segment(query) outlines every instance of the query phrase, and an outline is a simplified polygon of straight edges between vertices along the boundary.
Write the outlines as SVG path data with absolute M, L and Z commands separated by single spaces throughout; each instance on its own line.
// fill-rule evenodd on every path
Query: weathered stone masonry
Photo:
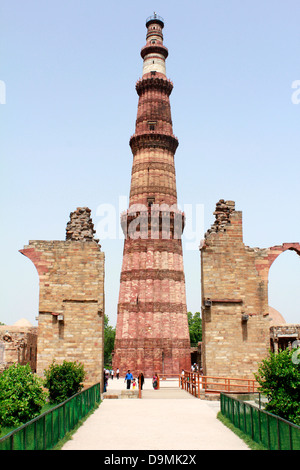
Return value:
M 0 325 L 0 372 L 15 363 L 23 365 L 29 364 L 34 373 L 36 370 L 36 362 L 37 340 L 37 328 L 32 326 L 21 325 L 17 324 L 12 326 Z
M 39 298 L 38 336 L 37 349 L 37 373 L 42 376 L 54 359 L 60 364 L 64 360 L 82 362 L 87 373 L 85 384 L 93 384 L 97 382 L 102 382 L 103 364 L 104 324 L 104 254 L 101 250 L 98 241 L 94 239 L 94 231 L 89 208 L 79 208 L 74 212 L 70 214 L 70 221 L 67 226 L 66 241 L 31 241 L 20 252 L 29 258 L 34 264 L 38 272 L 40 289 Z
M 259 362 L 267 356 L 270 345 L 270 330 L 268 296 L 268 274 L 271 265 L 278 255 L 287 249 L 294 250 L 300 255 L 300 243 L 286 243 L 280 246 L 262 249 L 245 246 L 243 242 L 242 217 L 242 212 L 235 210 L 235 202 L 221 200 L 217 203 L 215 213 L 216 219 L 211 228 L 207 232 L 200 248 L 201 254 L 202 309 L 203 331 L 203 366 L 205 375 L 218 376 L 252 378 Z

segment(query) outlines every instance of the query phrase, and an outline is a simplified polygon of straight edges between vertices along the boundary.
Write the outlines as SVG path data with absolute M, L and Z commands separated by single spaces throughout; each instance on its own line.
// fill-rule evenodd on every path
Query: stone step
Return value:
M 117 399 L 119 398 L 119 394 L 118 393 L 114 393 L 104 392 L 103 395 L 103 399 Z
M 138 390 L 118 390 L 116 391 L 112 391 L 104 392 L 103 395 L 103 399 L 124 399 L 129 398 L 127 399 L 134 398 L 138 398 Z

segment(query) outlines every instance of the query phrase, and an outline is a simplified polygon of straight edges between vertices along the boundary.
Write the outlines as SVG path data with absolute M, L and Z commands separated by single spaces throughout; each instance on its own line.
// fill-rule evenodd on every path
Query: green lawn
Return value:
M 269 450 L 261 444 L 259 444 L 252 440 L 251 438 L 238 428 L 233 425 L 231 421 L 220 412 L 217 414 L 217 418 L 241 439 L 243 440 L 248 447 L 252 450 Z
M 13 431 L 18 428 L 16 427 L 3 427 L 1 428 L 0 429 L 0 438 L 4 437 L 4 436 Z M 42 414 L 48 411 L 55 406 L 58 406 L 56 405 L 51 405 L 48 403 L 42 407 L 40 414 Z

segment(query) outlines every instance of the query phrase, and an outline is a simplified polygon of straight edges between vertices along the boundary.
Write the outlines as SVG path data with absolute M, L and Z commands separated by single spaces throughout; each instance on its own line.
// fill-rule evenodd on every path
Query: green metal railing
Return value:
M 233 424 L 247 435 L 251 437 L 253 441 L 261 444 L 269 450 L 300 450 L 300 427 L 294 424 L 244 401 L 241 394 L 239 397 L 221 393 L 220 395 L 221 409 L 221 413 L 230 420 Z
M 70 431 L 76 426 L 79 421 L 83 418 L 101 401 L 100 388 L 100 382 L 82 391 L 60 404 L 27 423 L 19 427 L 0 439 L 0 450 L 50 450 Z

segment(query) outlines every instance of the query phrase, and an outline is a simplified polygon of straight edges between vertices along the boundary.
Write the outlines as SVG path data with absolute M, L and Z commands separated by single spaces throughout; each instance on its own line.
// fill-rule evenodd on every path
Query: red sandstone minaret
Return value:
M 120 217 L 125 236 L 122 271 L 121 275 L 113 366 L 120 369 L 121 375 L 129 369 L 136 374 L 141 371 L 146 376 L 152 376 L 154 372 L 161 374 L 176 374 L 190 366 L 190 346 L 187 313 L 181 237 L 184 224 L 184 214 L 177 209 L 177 198 L 174 156 L 179 141 L 173 134 L 169 97 L 174 84 L 166 78 L 165 60 L 168 55 L 168 50 L 163 44 L 163 19 L 155 14 L 146 20 L 147 31 L 146 44 L 141 51 L 143 62 L 143 77 L 135 84 L 139 99 L 135 133 L 130 140 L 133 157 L 129 209 Z

